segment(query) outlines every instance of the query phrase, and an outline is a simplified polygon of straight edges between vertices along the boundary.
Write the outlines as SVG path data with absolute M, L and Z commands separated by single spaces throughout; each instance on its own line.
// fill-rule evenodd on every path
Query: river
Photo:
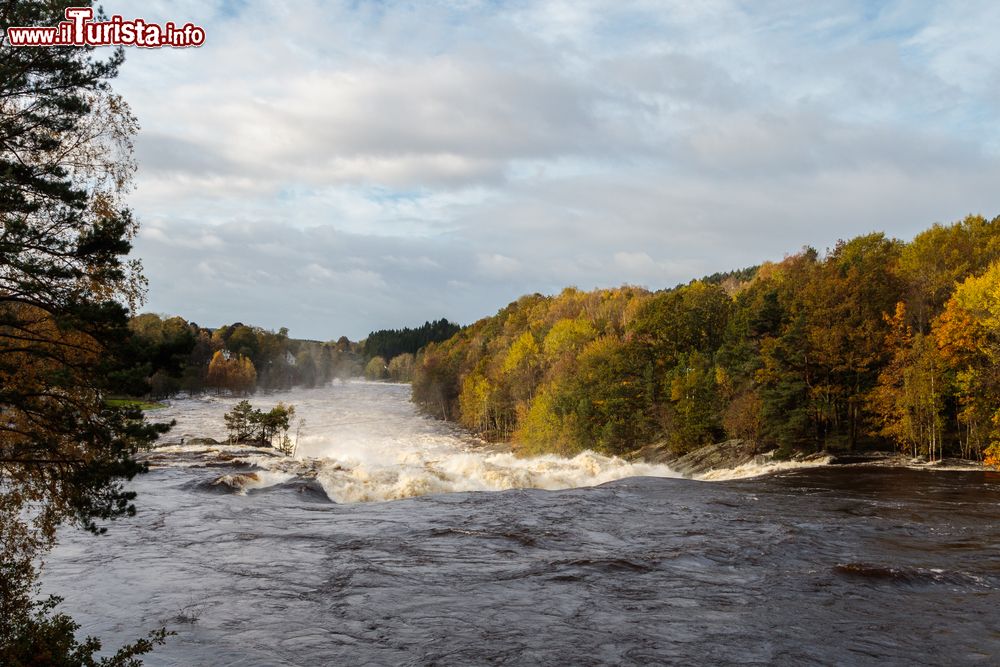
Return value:
M 163 624 L 178 633 L 146 658 L 147 665 L 812 664 L 1000 664 L 1000 476 L 989 473 L 856 466 L 782 467 L 756 477 L 718 481 L 682 480 L 665 466 L 635 465 L 591 454 L 523 460 L 479 443 L 447 425 L 416 414 L 402 385 L 352 382 L 253 399 L 255 405 L 292 402 L 303 419 L 295 460 L 220 447 L 170 446 L 152 454 L 153 470 L 132 483 L 139 493 L 137 517 L 113 523 L 101 538 L 66 528 L 45 567 L 44 590 L 64 596 L 62 608 L 112 648 Z M 224 435 L 221 416 L 234 400 L 206 398 L 178 401 L 155 416 L 179 420 L 167 441 Z

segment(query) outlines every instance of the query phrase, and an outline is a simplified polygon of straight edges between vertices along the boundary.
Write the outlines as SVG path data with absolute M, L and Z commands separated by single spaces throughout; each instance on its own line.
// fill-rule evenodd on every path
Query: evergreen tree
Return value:
M 132 454 L 150 443 L 160 429 L 143 424 L 139 410 L 111 408 L 102 401 L 115 350 L 126 335 L 126 305 L 141 299 L 145 284 L 137 262 L 126 260 L 138 224 L 122 201 L 134 169 L 131 139 L 138 127 L 126 104 L 108 86 L 123 58 L 120 50 L 101 61 L 87 48 L 12 48 L 0 33 L 0 414 L 0 619 L 0 664 L 58 663 L 94 653 L 94 644 L 75 645 L 72 622 L 64 616 L 48 617 L 52 605 L 33 603 L 35 565 L 52 543 L 57 525 L 68 521 L 100 533 L 96 520 L 132 515 L 134 493 L 125 491 L 121 482 L 144 470 Z M 25 0 L 0 3 L 0 25 L 53 25 L 63 19 L 64 3 Z M 128 655 L 113 664 L 127 664 Z

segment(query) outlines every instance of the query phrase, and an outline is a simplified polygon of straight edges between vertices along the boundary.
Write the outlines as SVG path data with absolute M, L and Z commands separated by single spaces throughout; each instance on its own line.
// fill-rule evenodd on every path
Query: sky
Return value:
M 1000 2 L 625 1 L 620 0 L 260 2 L 253 0 L 177 0 L 168 2 L 103 2 L 110 15 L 202 25 L 207 35 L 204 47 L 188 49 L 129 49 L 115 88 L 128 101 L 142 126 L 135 143 L 139 169 L 129 201 L 143 226 L 134 246 L 150 282 L 146 311 L 177 314 L 205 326 L 242 321 L 312 339 L 362 338 L 371 330 L 415 325 L 442 317 L 466 324 L 493 313 L 522 294 L 632 284 L 658 290 L 713 273 L 780 259 L 808 244 L 823 251 L 839 239 L 879 230 L 906 240 L 933 223 L 1000 214 Z

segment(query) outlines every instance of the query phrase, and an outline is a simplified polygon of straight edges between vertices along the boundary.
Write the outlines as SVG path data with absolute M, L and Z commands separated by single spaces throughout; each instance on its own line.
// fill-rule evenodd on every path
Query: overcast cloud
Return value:
M 147 310 L 177 314 L 210 326 L 240 320 L 310 338 L 362 337 L 372 329 L 416 324 L 443 316 L 467 324 L 524 293 L 636 283 L 656 290 L 707 274 L 780 258 L 806 244 L 824 249 L 840 238 L 879 229 L 905 239 L 934 222 L 1000 213 L 1000 4 L 993 2 L 741 2 L 561 1 L 543 2 L 190 2 L 105 2 L 108 13 L 205 26 L 207 43 L 196 50 L 130 50 L 116 89 L 130 102 L 143 127 L 137 143 L 140 170 L 131 202 L 144 227 L 135 245 L 151 283 Z

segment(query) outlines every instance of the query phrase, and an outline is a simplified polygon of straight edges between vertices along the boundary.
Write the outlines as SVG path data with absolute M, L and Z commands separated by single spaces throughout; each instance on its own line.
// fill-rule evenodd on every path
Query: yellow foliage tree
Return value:
M 243 355 L 232 355 L 222 350 L 216 350 L 209 364 L 206 383 L 210 387 L 215 388 L 217 392 L 227 391 L 235 395 L 245 395 L 251 393 L 256 386 L 257 373 L 252 361 Z
M 940 457 L 943 444 L 941 416 L 945 386 L 939 352 L 933 341 L 910 327 L 907 309 L 904 303 L 899 302 L 892 317 L 884 316 L 892 328 L 887 340 L 892 356 L 880 373 L 877 385 L 869 397 L 869 406 L 876 415 L 880 424 L 880 434 L 893 440 L 900 448 L 915 456 L 922 452 L 932 459 L 936 456 Z
M 955 383 L 960 406 L 959 419 L 964 429 L 962 446 L 966 455 L 983 455 L 988 447 L 993 457 L 1000 451 L 1000 262 L 995 262 L 981 275 L 968 278 L 960 284 L 946 304 L 944 311 L 934 324 L 933 334 L 944 359 L 955 372 Z

